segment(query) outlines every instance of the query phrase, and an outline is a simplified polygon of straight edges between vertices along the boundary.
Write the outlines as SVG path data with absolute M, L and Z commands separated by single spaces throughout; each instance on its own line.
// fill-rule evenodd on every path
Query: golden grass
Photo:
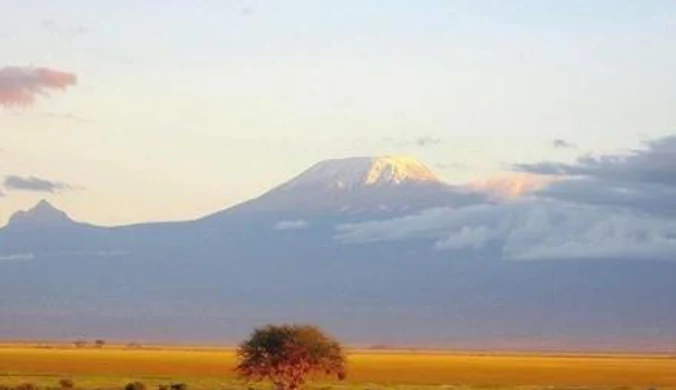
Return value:
M 415 353 L 395 352 L 351 351 L 348 358 L 350 383 L 372 383 L 384 385 L 436 385 L 441 384 L 479 386 L 528 386 L 661 387 L 676 387 L 676 359 L 662 356 L 593 356 L 577 355 L 563 356 L 522 354 L 508 355 L 492 355 L 419 352 Z M 122 383 L 129 378 L 149 378 L 159 381 L 176 378 L 190 383 L 201 382 L 206 387 L 233 380 L 234 352 L 230 350 L 206 349 L 177 349 L 127 350 L 123 348 L 107 347 L 102 349 L 40 348 L 25 346 L 0 346 L 0 383 L 4 383 L 2 376 L 16 379 L 73 377 L 91 381 L 95 378 L 107 378 L 105 383 Z

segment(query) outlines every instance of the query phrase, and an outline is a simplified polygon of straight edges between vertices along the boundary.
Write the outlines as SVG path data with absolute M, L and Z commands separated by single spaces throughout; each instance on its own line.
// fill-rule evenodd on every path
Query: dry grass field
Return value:
M 487 354 L 388 351 L 350 351 L 349 356 L 349 378 L 346 384 L 322 383 L 322 388 L 438 388 L 443 385 L 458 388 L 484 387 L 493 388 L 626 388 L 645 389 L 649 387 L 676 388 L 676 358 L 664 356 L 600 355 L 579 355 Z M 192 389 L 222 389 L 247 388 L 233 377 L 232 369 L 235 356 L 232 350 L 218 349 L 180 348 L 126 349 L 122 347 L 107 346 L 101 349 L 54 346 L 47 347 L 7 345 L 0 347 L 0 384 L 14 384 L 28 381 L 43 386 L 54 386 L 61 377 L 73 378 L 79 388 L 119 388 L 128 381 L 138 379 L 152 385 L 174 381 L 187 382 Z

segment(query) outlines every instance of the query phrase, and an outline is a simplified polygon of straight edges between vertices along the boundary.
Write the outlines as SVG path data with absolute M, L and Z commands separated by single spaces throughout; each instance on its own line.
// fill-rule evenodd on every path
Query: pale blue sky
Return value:
M 676 133 L 676 7 L 675 1 L 178 1 L 0 1 L 0 66 L 42 66 L 78 75 L 78 85 L 40 97 L 32 107 L 0 107 L 0 175 L 33 176 L 66 183 L 76 188 L 59 194 L 7 191 L 0 199 L 0 225 L 13 211 L 46 197 L 79 219 L 104 224 L 193 218 L 259 194 L 322 159 L 343 156 L 403 153 L 420 158 L 451 183 L 478 180 L 504 173 L 505 164 L 546 160 L 569 160 L 583 153 L 613 152 L 637 147 L 645 140 Z M 554 149 L 551 143 L 559 138 L 579 146 L 575 149 Z M 419 147 L 415 141 L 424 136 L 440 142 Z

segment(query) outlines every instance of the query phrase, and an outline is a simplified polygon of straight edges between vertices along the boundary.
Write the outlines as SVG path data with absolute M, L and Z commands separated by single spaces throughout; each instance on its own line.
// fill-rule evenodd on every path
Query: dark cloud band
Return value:
M 569 164 L 564 163 L 544 162 L 517 165 L 516 170 L 543 175 L 560 175 L 568 179 L 554 182 L 539 192 L 540 197 L 570 201 L 579 203 L 626 207 L 659 214 L 676 214 L 676 140 L 676 136 L 668 136 L 647 143 L 643 149 L 634 150 L 626 154 L 613 154 L 596 157 L 588 156 L 580 157 L 575 163 Z
M 65 183 L 43 179 L 35 176 L 24 177 L 11 175 L 5 177 L 4 184 L 6 189 L 9 190 L 25 191 L 40 192 L 54 193 L 69 190 L 71 190 L 73 187 Z

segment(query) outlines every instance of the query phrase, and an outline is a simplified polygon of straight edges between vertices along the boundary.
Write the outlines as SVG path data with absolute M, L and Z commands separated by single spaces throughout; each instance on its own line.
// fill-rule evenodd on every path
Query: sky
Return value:
M 249 199 L 287 180 L 320 160 L 337 157 L 404 154 L 419 158 L 450 184 L 497 180 L 518 172 L 542 175 L 582 173 L 595 184 L 621 180 L 643 185 L 642 163 L 663 165 L 662 173 L 673 171 L 660 152 L 676 132 L 676 5 L 674 1 L 370 1 L 134 1 L 100 2 L 65 0 L 57 2 L 0 0 L 0 226 L 15 212 L 46 198 L 78 220 L 104 225 L 192 219 Z M 568 183 L 547 187 L 547 195 L 553 198 L 585 197 Z M 633 156 L 614 165 L 602 156 L 625 156 Z M 609 186 L 586 186 L 608 195 Z M 618 177 L 618 172 L 637 172 L 634 178 Z

